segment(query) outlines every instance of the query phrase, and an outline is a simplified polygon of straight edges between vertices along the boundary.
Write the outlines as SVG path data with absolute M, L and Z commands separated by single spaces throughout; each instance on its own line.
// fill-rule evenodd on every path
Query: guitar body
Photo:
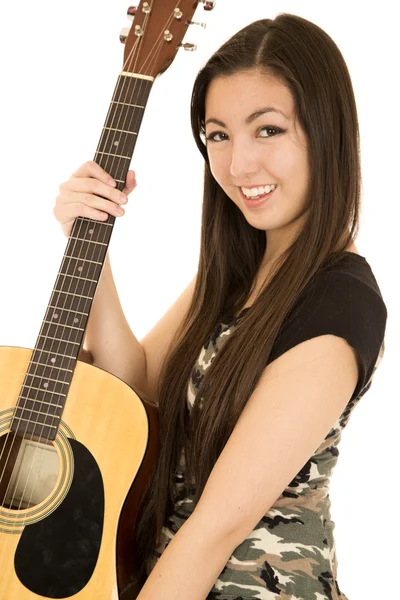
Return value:
M 0 346 L 0 600 L 43 600 L 70 598 L 74 600 L 131 600 L 139 594 L 144 582 L 140 577 L 134 541 L 139 506 L 159 452 L 158 408 L 138 396 L 132 388 L 116 377 L 92 365 L 82 349 L 84 335 L 109 245 L 116 217 L 109 213 L 107 221 L 78 216 L 74 222 L 34 349 Z M 123 191 L 148 99 L 155 79 L 171 65 L 180 47 L 193 52 L 196 45 L 182 42 L 189 25 L 206 25 L 191 20 L 199 3 L 208 11 L 213 9 L 216 0 L 140 0 L 139 5 L 128 9 L 128 18 L 134 18 L 131 29 L 119 37 L 125 45 L 123 68 L 118 78 L 94 158 L 95 162 L 114 179 L 117 190 Z
M 127 530 L 136 510 L 140 493 L 136 494 L 132 488 L 127 499 L 127 493 L 141 466 L 149 441 L 149 422 L 147 410 L 137 394 L 123 381 L 92 365 L 78 361 L 56 438 L 47 448 L 43 444 L 33 450 L 28 446 L 24 454 L 24 461 L 33 453 L 43 452 L 52 456 L 39 488 L 49 480 L 53 481 L 44 498 L 29 508 L 6 508 L 3 500 L 0 505 L 0 600 L 42 600 L 46 598 L 68 598 L 94 600 L 118 600 L 120 591 L 132 576 L 128 571 L 129 565 L 117 563 L 117 546 L 130 548 L 133 524 L 131 530 Z M 8 449 L 5 442 L 10 436 L 10 423 L 33 350 L 16 347 L 0 347 L 0 456 L 4 458 Z M 117 532 L 124 501 L 131 512 L 125 512 L 125 531 Z M 26 480 L 34 469 L 20 470 L 20 478 Z M 146 473 L 142 472 L 135 481 L 145 481 Z M 122 580 L 118 587 L 117 572 Z M 34 499 L 34 489 L 28 496 Z M 150 453 L 146 461 L 149 467 Z

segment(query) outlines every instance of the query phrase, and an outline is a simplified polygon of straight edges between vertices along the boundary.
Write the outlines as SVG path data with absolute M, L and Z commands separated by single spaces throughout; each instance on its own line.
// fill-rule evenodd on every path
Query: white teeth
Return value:
M 244 194 L 245 195 L 250 198 L 255 198 L 261 195 L 268 193 L 273 190 L 278 186 L 274 185 L 269 186 L 267 185 L 267 186 L 248 189 L 250 188 L 241 188 Z

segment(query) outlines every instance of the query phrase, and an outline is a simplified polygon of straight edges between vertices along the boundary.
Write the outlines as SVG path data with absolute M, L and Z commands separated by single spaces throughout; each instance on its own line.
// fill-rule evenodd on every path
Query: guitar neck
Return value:
M 95 155 L 94 160 L 116 180 L 120 191 L 124 187 L 127 173 L 133 154 L 145 109 L 153 83 L 153 78 L 129 73 L 122 73 L 118 79 L 114 93 Z
M 75 220 L 36 343 L 19 399 L 11 429 L 20 434 L 28 433 L 44 439 L 55 439 L 79 352 L 81 347 L 89 315 L 108 249 L 116 217 L 109 215 L 106 222 L 80 217 Z M 97 163 L 116 180 L 118 190 L 123 190 L 154 78 L 123 72 L 119 76 L 94 158 Z M 35 416 L 32 420 L 32 410 Z

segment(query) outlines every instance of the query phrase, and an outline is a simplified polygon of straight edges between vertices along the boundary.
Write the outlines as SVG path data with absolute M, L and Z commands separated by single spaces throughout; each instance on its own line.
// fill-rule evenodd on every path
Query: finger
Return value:
M 108 213 L 88 205 L 84 205 L 78 202 L 72 202 L 62 207 L 62 214 L 59 206 L 57 204 L 53 209 L 54 215 L 62 226 L 67 226 L 71 223 L 78 217 L 85 217 L 97 220 L 101 220 L 103 221 L 107 219 L 109 215 Z
M 88 196 L 93 200 L 97 195 L 99 200 L 104 199 L 104 198 L 118 204 L 122 204 L 126 203 L 127 199 L 125 194 L 117 189 L 97 179 L 88 177 L 89 178 L 80 177 L 78 178 L 73 178 L 64 184 L 62 188 L 64 192 L 63 197 L 63 203 L 76 202 L 77 195 L 78 193 L 81 202 L 85 203 Z
M 79 202 L 82 206 L 82 207 L 86 206 L 92 209 L 96 209 L 100 211 L 104 211 L 111 214 L 115 216 L 119 216 L 120 214 L 124 214 L 125 211 L 121 204 L 126 204 L 126 200 L 115 202 L 93 194 L 85 194 L 73 192 L 73 194 L 75 197 L 75 202 Z M 82 210 L 86 210 L 83 207 Z M 82 216 L 87 216 L 85 215 L 79 215 Z M 74 202 L 70 202 L 70 204 Z
M 72 177 L 91 177 L 96 178 L 105 183 L 112 186 L 116 187 L 116 183 L 109 173 L 108 173 L 94 161 L 87 161 L 76 170 L 72 175 Z

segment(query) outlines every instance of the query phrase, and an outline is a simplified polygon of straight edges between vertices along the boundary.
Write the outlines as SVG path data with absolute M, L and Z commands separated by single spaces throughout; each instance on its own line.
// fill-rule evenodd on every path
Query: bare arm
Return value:
M 136 390 L 141 397 L 148 398 L 146 370 L 146 359 L 144 349 L 131 330 L 124 314 L 117 291 L 112 272 L 108 253 L 96 292 L 89 317 L 84 340 L 84 347 L 92 354 L 94 365 L 99 367 L 113 374 L 121 379 Z
M 172 306 L 147 335 L 139 342 L 129 326 L 121 305 L 112 273 L 109 257 L 107 254 L 93 302 L 86 329 L 80 359 L 92 362 L 97 366 L 120 378 L 133 388 L 144 399 L 158 405 L 156 390 L 161 366 L 175 332 L 182 322 L 190 305 L 194 288 L 195 278 L 191 282 Z M 78 169 L 67 182 L 61 184 L 60 189 L 53 212 L 62 227 L 65 237 L 69 236 L 75 219 L 79 216 L 105 221 L 109 213 L 117 217 L 119 205 L 127 203 L 127 196 L 136 186 L 135 173 L 129 170 L 123 194 L 111 184 L 109 174 L 93 161 L 88 161 Z
M 189 284 L 170 308 L 141 341 L 137 340 L 128 323 L 122 308 L 112 274 L 110 262 L 107 256 L 90 313 L 83 346 L 92 354 L 95 365 L 117 376 L 137 391 L 140 397 L 158 405 L 157 390 L 158 380 L 162 364 L 170 346 L 173 337 L 183 321 L 191 302 L 195 284 L 195 277 Z

